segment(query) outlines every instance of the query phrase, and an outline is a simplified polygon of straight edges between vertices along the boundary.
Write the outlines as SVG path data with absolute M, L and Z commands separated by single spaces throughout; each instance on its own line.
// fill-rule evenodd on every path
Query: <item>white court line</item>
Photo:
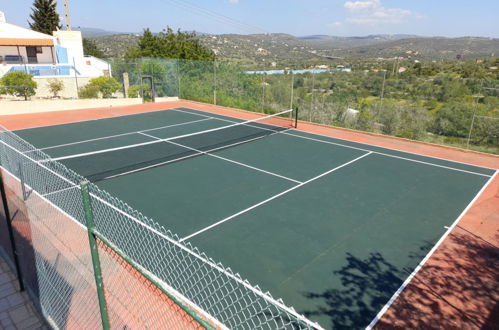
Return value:
M 265 200 L 251 206 L 230 216 L 202 229 L 187 236 L 178 241 L 182 242 L 204 232 L 219 225 L 236 217 L 254 209 L 275 199 L 280 197 L 296 189 L 305 185 L 322 177 L 353 163 L 373 153 L 369 152 L 352 160 L 334 168 L 323 173 L 288 189 L 269 198 Z
M 177 240 L 174 239 L 164 234 L 153 227 L 141 221 L 132 215 L 118 208 L 107 201 L 91 193 L 90 194 L 91 196 L 126 217 L 160 237 L 166 240 L 188 254 L 217 270 L 254 293 L 256 295 L 280 308 L 313 328 L 319 329 L 323 329 L 320 325 L 309 320 L 302 315 L 298 314 L 295 310 L 286 306 L 282 301 L 274 299 L 274 298 L 263 292 L 258 288 L 252 286 L 248 281 L 244 280 L 240 277 L 233 274 L 215 262 L 197 253 Z M 42 163 L 33 159 L 27 155 L 23 155 L 19 150 L 0 140 L 0 143 L 20 154 L 63 180 L 73 185 L 75 185 L 70 180 L 47 167 Z M 209 314 L 185 297 L 183 298 L 199 310 L 209 315 Z M 72 217 L 68 215 L 70 219 L 78 223 L 80 223 Z M 58 206 L 48 201 L 56 207 Z
M 495 170 L 497 169 L 480 166 L 458 161 L 450 160 L 443 158 L 432 156 L 423 155 L 412 152 L 402 150 L 394 149 L 363 143 L 351 141 L 345 139 L 327 136 L 322 134 L 303 132 L 310 134 L 343 141 L 350 142 L 362 145 L 405 153 L 427 158 L 436 159 L 452 163 L 461 164 L 473 167 Z M 381 152 L 373 151 L 373 153 L 384 156 L 406 160 L 432 166 L 444 168 L 451 170 L 460 171 L 466 173 L 488 177 L 492 176 L 476 172 L 459 169 L 453 167 L 441 165 L 429 162 L 422 161 Z M 347 145 L 340 143 L 312 138 L 287 132 L 283 132 L 283 134 L 295 137 L 334 145 L 366 152 L 370 151 L 372 150 Z M 176 111 L 200 116 L 230 122 L 236 122 L 231 120 L 200 114 L 179 109 L 171 109 Z M 295 130 L 299 133 L 303 131 Z
M 96 138 L 69 143 L 51 146 L 25 152 L 23 153 L 28 153 L 33 152 L 39 150 L 44 150 L 73 145 L 101 140 L 130 135 L 156 130 L 173 127 L 191 124 L 204 121 L 211 120 L 210 118 L 206 118 L 198 120 L 190 121 L 182 123 L 175 124 L 159 127 L 143 130 L 124 133 L 97 138 Z
M 473 205 L 483 192 L 494 179 L 499 172 L 497 169 L 496 171 L 489 179 L 486 183 L 472 200 L 448 229 L 439 240 L 427 254 L 417 266 L 388 301 L 382 308 L 375 317 L 366 328 L 366 330 L 371 330 L 386 312 L 420 270 L 428 260 L 443 242 L 463 217 Z
M 35 129 L 40 128 L 58 126 L 68 125 L 70 124 L 88 122 L 101 120 L 105 119 L 122 118 L 120 117 L 136 116 L 159 112 L 163 111 L 167 111 L 177 109 L 175 108 L 167 108 L 169 109 L 164 109 L 152 110 L 147 112 L 143 112 L 127 114 L 108 117 L 101 118 L 89 119 L 82 120 L 70 122 L 57 124 L 52 124 L 33 127 L 21 129 L 13 130 L 12 132 L 22 131 Z M 77 111 L 82 109 L 73 109 Z M 72 111 L 74 110 L 70 110 L 68 111 Z
M 155 141 L 151 141 L 113 148 L 104 149 L 83 153 L 77 154 L 54 158 L 51 158 L 50 161 L 56 161 L 75 158 L 83 157 L 89 155 L 93 155 L 115 151 L 149 145 L 157 143 L 161 141 L 153 140 Z M 166 142 L 171 140 L 184 138 L 217 131 L 233 127 L 244 125 L 261 120 L 273 117 L 277 114 L 270 115 L 242 122 L 237 122 L 227 126 L 223 126 L 205 130 L 203 131 L 185 134 L 178 136 L 171 137 L 160 140 Z M 285 110 L 278 114 L 288 113 L 293 110 Z
M 134 173 L 142 171 L 161 166 L 172 163 L 177 162 L 181 160 L 193 158 L 203 153 L 199 151 L 194 154 L 192 154 L 181 157 L 151 165 L 132 170 L 114 175 L 109 176 L 99 180 L 102 181 Z M 240 142 L 238 142 L 220 147 L 215 148 L 205 151 L 207 153 L 214 152 L 221 149 L 227 148 L 238 145 L 256 140 L 263 138 L 261 137 L 257 137 L 252 139 L 251 139 Z M 174 144 L 177 144 L 170 141 L 164 141 Z M 159 137 L 155 139 L 161 140 Z M 185 146 L 181 145 L 180 146 L 185 148 Z
M 371 151 L 372 153 L 392 158 L 402 159 L 407 161 L 419 163 L 431 166 L 438 167 L 450 170 L 462 172 L 475 175 L 487 177 L 491 177 L 491 175 L 484 174 L 476 172 L 464 170 L 452 167 L 437 164 L 418 160 L 384 153 L 381 152 Z M 354 149 L 362 151 L 369 151 L 371 150 L 359 148 L 328 141 L 307 137 L 297 135 L 290 133 L 284 132 L 283 134 L 301 138 L 318 142 L 340 146 L 342 147 Z
M 267 174 L 297 183 L 302 183 L 302 182 L 282 175 L 272 172 L 268 171 L 237 161 L 211 153 L 211 152 L 227 148 L 233 145 L 225 146 L 221 147 L 207 151 L 204 151 L 193 148 L 171 141 L 166 142 L 197 152 L 198 154 L 202 154 L 216 158 L 245 167 Z M 138 133 L 149 137 L 161 140 L 161 139 L 155 136 L 144 133 Z M 263 138 L 262 136 L 258 138 L 249 140 L 241 141 L 241 144 L 255 140 Z
M 67 188 L 66 188 L 51 192 L 50 192 L 46 194 L 42 194 L 43 197 L 58 193 L 72 189 L 74 189 L 78 187 L 76 186 L 72 186 Z

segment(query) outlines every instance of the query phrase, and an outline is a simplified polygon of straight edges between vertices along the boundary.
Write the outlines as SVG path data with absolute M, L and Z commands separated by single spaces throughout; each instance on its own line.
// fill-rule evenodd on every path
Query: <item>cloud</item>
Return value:
M 239 0 L 229 0 L 227 1 L 231 4 L 238 4 L 239 2 Z
M 332 28 L 341 26 L 342 24 L 342 22 L 337 21 L 329 24 L 328 23 L 328 27 Z
M 368 0 L 366 1 L 348 1 L 344 3 L 344 8 L 349 12 L 351 16 L 346 18 L 346 22 L 353 24 L 366 25 L 391 24 L 400 24 L 412 17 L 419 17 L 409 10 L 398 8 L 386 8 L 381 4 L 381 0 Z
M 349 1 L 345 2 L 344 7 L 348 10 L 353 12 L 364 11 L 372 9 L 380 6 L 380 0 L 371 0 L 367 1 Z

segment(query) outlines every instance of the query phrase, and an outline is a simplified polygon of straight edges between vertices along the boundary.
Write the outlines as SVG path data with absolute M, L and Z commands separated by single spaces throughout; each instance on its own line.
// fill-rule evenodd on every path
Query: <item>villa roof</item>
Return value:
M 54 46 L 54 37 L 50 35 L 38 32 L 18 26 L 8 23 L 0 22 L 0 46 Z

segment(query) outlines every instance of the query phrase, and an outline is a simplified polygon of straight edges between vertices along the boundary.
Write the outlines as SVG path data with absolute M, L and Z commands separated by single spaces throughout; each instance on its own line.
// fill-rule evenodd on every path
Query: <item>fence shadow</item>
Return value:
M 499 274 L 499 248 L 462 229 L 456 228 L 453 232 L 393 304 L 377 325 L 376 329 L 434 329 L 438 328 L 453 329 L 499 329 L 497 313 L 499 297 L 499 290 L 497 286 L 497 274 Z M 305 315 L 314 319 L 321 319 L 329 322 L 325 327 L 336 329 L 360 329 L 366 327 L 413 269 L 401 269 L 388 262 L 380 253 L 372 253 L 364 260 L 351 254 L 346 255 L 347 264 L 342 268 L 333 272 L 333 276 L 340 278 L 342 289 L 330 289 L 323 292 L 307 292 L 303 295 L 311 300 L 316 300 L 322 306 L 314 310 L 303 311 Z M 409 264 L 417 264 L 433 245 L 427 242 L 409 256 Z
M 397 289 L 404 278 L 404 272 L 400 270 L 385 260 L 380 253 L 372 253 L 365 259 L 360 259 L 351 254 L 347 254 L 346 258 L 347 264 L 339 270 L 333 272 L 333 275 L 340 278 L 343 288 L 341 289 L 330 289 L 320 293 L 305 292 L 306 297 L 312 300 L 317 300 L 322 301 L 324 306 L 314 311 L 305 311 L 306 316 L 315 318 L 318 317 L 324 319 L 328 318 L 332 329 L 343 329 L 364 328 L 371 320 L 377 312 Z

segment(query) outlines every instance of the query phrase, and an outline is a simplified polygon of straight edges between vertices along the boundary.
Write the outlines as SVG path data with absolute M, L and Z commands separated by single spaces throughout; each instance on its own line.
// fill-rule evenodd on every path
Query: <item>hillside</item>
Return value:
M 385 34 L 380 35 L 357 36 L 349 37 L 343 37 L 324 35 L 314 35 L 298 37 L 302 40 L 308 41 L 312 46 L 320 48 L 349 48 L 373 45 L 382 43 L 390 41 L 413 38 L 417 38 L 420 36 L 413 35 L 399 34 L 391 35 Z
M 300 38 L 287 34 L 260 34 L 244 35 L 234 34 L 212 35 L 204 34 L 199 36 L 201 42 L 214 51 L 218 58 L 256 66 L 271 66 L 273 62 L 278 67 L 292 66 L 297 68 L 321 64 L 332 64 L 335 59 L 346 60 L 388 58 L 401 57 L 422 60 L 453 60 L 460 54 L 464 59 L 494 57 L 499 55 L 499 39 L 476 37 L 448 38 L 440 37 L 420 37 L 409 35 L 377 35 L 362 37 L 306 36 Z M 116 34 L 96 37 L 92 38 L 108 57 L 123 56 L 127 48 L 135 45 L 138 39 L 139 34 Z
M 331 54 L 357 58 L 362 57 L 374 58 L 379 57 L 392 57 L 399 56 L 417 59 L 431 60 L 456 59 L 457 54 L 467 58 L 485 58 L 498 56 L 499 52 L 499 39 L 474 37 L 450 38 L 437 37 L 427 38 L 418 37 L 418 38 L 403 39 L 394 41 L 390 41 L 372 45 L 350 48 L 332 48 Z

